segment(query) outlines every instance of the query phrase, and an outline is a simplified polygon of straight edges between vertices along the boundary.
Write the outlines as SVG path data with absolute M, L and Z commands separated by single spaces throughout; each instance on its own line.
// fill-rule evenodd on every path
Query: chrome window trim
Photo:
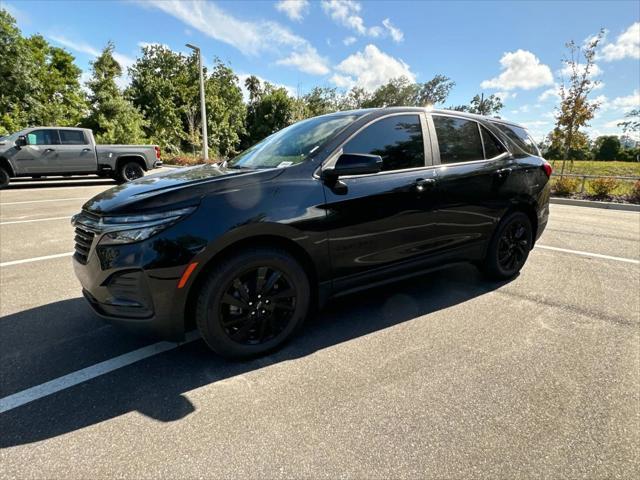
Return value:
M 426 149 L 424 124 L 422 120 L 423 112 L 408 111 L 406 112 L 396 112 L 375 118 L 365 124 L 353 133 L 339 145 L 335 149 L 319 167 L 314 173 L 314 177 L 319 177 L 319 174 L 322 170 L 330 168 L 334 166 L 337 159 L 343 152 L 343 146 L 369 126 L 381 120 L 397 116 L 413 115 L 418 117 L 420 122 L 422 132 L 423 144 L 423 150 Z M 424 159 L 424 165 L 420 167 L 411 167 L 414 169 L 420 169 L 431 165 L 427 165 L 427 159 L 426 152 L 425 150 Z M 412 169 L 397 169 L 398 170 L 388 170 L 384 172 L 400 172 Z M 344 178 L 350 178 L 356 176 L 344 176 Z M 379 172 L 375 174 L 367 174 L 370 175 L 377 175 L 383 172 Z

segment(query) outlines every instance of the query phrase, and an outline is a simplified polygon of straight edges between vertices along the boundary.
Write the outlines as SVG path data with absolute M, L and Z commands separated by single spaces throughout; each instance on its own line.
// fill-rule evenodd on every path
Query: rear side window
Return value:
M 56 145 L 60 144 L 57 130 L 35 130 L 27 134 L 27 141 L 29 145 Z
M 420 119 L 419 115 L 397 115 L 380 120 L 367 127 L 347 143 L 343 148 L 344 153 L 355 153 L 379 155 L 383 161 L 383 170 L 393 170 L 420 167 L 425 165 L 423 137 Z
M 73 130 L 59 130 L 59 133 L 61 144 L 66 145 L 82 145 L 87 144 L 83 131 Z
M 440 160 L 442 164 L 480 160 L 484 159 L 484 152 L 477 122 L 460 118 L 433 115 L 433 119 L 437 136 L 440 153 Z
M 522 151 L 527 154 L 538 156 L 540 155 L 539 151 L 534 141 L 529 134 L 526 129 L 512 125 L 508 125 L 499 123 L 491 123 L 501 131 Z
M 506 151 L 505 147 L 502 144 L 498 139 L 483 126 L 480 126 L 482 138 L 484 146 L 485 155 L 486 159 L 490 159 L 500 155 Z

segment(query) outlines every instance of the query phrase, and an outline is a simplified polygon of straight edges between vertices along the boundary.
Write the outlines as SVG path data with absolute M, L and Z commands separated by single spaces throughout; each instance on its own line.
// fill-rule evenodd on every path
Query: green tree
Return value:
M 608 136 L 602 136 L 597 138 L 595 143 L 596 155 L 596 159 L 601 160 L 617 160 L 621 150 L 621 146 L 620 139 L 616 136 L 610 135 Z
M 242 92 L 238 85 L 238 80 L 231 68 L 216 60 L 213 70 L 206 82 L 205 93 L 205 99 L 207 112 L 208 142 L 215 156 L 229 157 L 236 153 L 239 146 L 241 138 L 244 133 L 244 127 L 246 112 L 246 107 L 243 102 Z
M 62 49 L 52 46 L 39 34 L 25 39 L 16 25 L 15 20 L 7 11 L 0 9 L 0 132 L 13 131 L 32 125 L 53 125 L 70 126 L 77 125 L 86 112 L 86 99 L 80 85 L 81 70 L 74 63 L 74 57 Z
M 631 119 L 618 123 L 617 122 L 617 126 L 622 128 L 624 133 L 631 132 L 636 132 L 640 131 L 640 108 L 636 108 L 626 113 L 625 117 Z
M 405 77 L 399 77 L 390 80 L 389 82 L 377 88 L 372 94 L 362 105 L 366 108 L 400 106 L 410 106 L 415 104 L 416 95 L 418 86 L 414 83 L 412 83 Z
M 305 106 L 305 117 L 312 117 L 338 111 L 340 108 L 340 103 L 336 88 L 322 87 L 314 87 L 310 92 L 303 97 L 303 101 Z
M 414 102 L 417 106 L 421 106 L 441 104 L 445 102 L 450 92 L 455 85 L 455 82 L 443 75 L 438 74 L 433 77 L 433 79 L 418 85 Z
M 143 129 L 146 125 L 144 118 L 138 109 L 125 97 L 116 84 L 116 79 L 122 75 L 122 68 L 113 56 L 114 44 L 109 42 L 100 55 L 92 63 L 92 75 L 87 84 L 90 91 L 89 98 L 90 107 L 88 115 L 83 123 L 87 127 L 92 129 L 98 142 L 111 144 L 120 143 L 141 143 L 145 137 Z
M 501 111 L 504 106 L 500 98 L 493 94 L 485 98 L 483 93 L 473 97 L 467 110 L 470 113 L 479 114 L 477 115 L 496 116 Z
M 363 87 L 354 86 L 340 99 L 339 110 L 350 110 L 364 108 L 364 107 L 370 99 L 371 95 Z
M 285 88 L 281 87 L 276 87 L 266 82 L 260 86 L 260 96 L 252 100 L 247 108 L 246 123 L 246 132 L 242 141 L 243 148 L 247 148 L 273 133 L 291 124 L 295 118 L 296 100 L 289 96 Z
M 566 44 L 570 54 L 563 61 L 569 72 L 568 85 L 562 84 L 560 88 L 560 105 L 556 111 L 556 126 L 554 132 L 555 140 L 561 150 L 563 160 L 567 160 L 570 156 L 571 149 L 575 150 L 579 139 L 579 130 L 589 124 L 599 106 L 598 102 L 589 100 L 588 96 L 599 83 L 591 78 L 597 46 L 605 33 L 602 29 L 597 36 L 587 42 L 585 46 L 581 47 L 572 41 Z M 565 162 L 563 161 L 561 173 L 564 172 Z

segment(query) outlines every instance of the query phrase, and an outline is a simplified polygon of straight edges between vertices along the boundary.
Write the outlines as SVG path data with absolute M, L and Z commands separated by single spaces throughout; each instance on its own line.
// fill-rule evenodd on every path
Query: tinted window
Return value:
M 493 158 L 505 152 L 504 146 L 497 140 L 493 134 L 488 131 L 485 127 L 481 126 L 482 137 L 485 150 L 485 158 L 489 159 Z
M 84 132 L 76 130 L 59 130 L 60 141 L 64 145 L 83 145 L 87 143 L 84 136 Z
M 538 148 L 526 129 L 520 127 L 498 123 L 492 123 L 499 129 L 517 146 L 525 153 L 538 156 L 540 155 Z
M 58 134 L 56 130 L 36 130 L 27 134 L 27 140 L 29 145 L 50 145 L 59 144 Z
M 452 163 L 479 160 L 484 159 L 484 154 L 477 122 L 460 118 L 439 116 L 433 116 L 440 152 L 440 157 L 441 163 Z
M 383 170 L 393 170 L 418 167 L 425 165 L 423 138 L 419 115 L 397 115 L 380 120 L 367 127 L 347 143 L 342 150 L 346 153 L 355 153 L 379 155 L 383 161 Z

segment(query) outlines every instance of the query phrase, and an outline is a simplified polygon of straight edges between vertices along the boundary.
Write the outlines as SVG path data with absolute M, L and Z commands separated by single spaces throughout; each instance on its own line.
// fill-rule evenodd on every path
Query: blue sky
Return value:
M 602 83 L 593 94 L 603 105 L 592 125 L 591 134 L 621 133 L 615 125 L 629 109 L 640 105 L 640 3 L 636 1 L 535 2 L 429 1 L 233 1 L 150 0 L 138 1 L 58 1 L 2 0 L 1 5 L 12 13 L 25 34 L 39 33 L 73 53 L 81 69 L 88 71 L 89 63 L 109 40 L 115 41 L 118 60 L 127 67 L 139 53 L 142 45 L 161 42 L 178 51 L 186 51 L 184 44 L 188 42 L 200 45 L 208 65 L 215 55 L 231 65 L 241 78 L 251 73 L 302 94 L 317 85 L 345 88 L 355 84 L 371 89 L 393 77 L 404 75 L 417 81 L 425 81 L 437 74 L 447 75 L 457 83 L 446 105 L 467 103 L 475 93 L 500 94 L 506 104 L 501 116 L 526 124 L 537 139 L 543 137 L 553 126 L 552 112 L 557 100 L 555 93 L 560 81 L 565 42 L 573 39 L 580 43 L 603 27 L 607 33 L 597 58 L 596 79 Z

